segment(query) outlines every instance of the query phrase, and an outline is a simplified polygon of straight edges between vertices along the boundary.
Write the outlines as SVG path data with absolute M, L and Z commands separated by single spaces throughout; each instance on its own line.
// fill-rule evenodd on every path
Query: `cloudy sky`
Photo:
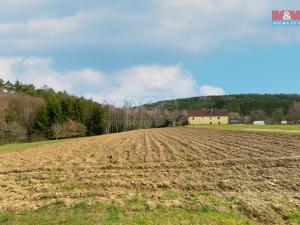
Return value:
M 92 98 L 101 102 L 119 103 L 128 98 L 144 103 L 144 102 L 183 97 L 206 95 L 216 95 L 236 93 L 300 93 L 300 27 L 271 27 L 271 11 L 275 9 L 300 9 L 300 0 L 294 0 L 167 0 L 54 0 L 0 0 L 0 78 L 13 81 L 17 79 L 26 83 L 33 83 L 39 87 L 45 84 L 57 90 L 66 90 L 71 93 Z

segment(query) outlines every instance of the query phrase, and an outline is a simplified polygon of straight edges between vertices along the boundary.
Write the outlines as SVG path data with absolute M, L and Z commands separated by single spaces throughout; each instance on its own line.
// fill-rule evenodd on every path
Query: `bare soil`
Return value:
M 12 210 L 17 211 L 35 209 L 42 206 L 54 203 L 61 202 L 69 206 L 85 201 L 91 204 L 98 202 L 103 203 L 110 202 L 122 204 L 137 195 L 142 196 L 150 207 L 155 207 L 160 204 L 169 207 L 199 207 L 205 205 L 211 205 L 222 211 L 227 209 L 238 210 L 250 218 L 256 220 L 260 223 L 285 223 L 287 213 L 300 210 L 300 136 L 291 134 L 280 134 L 245 132 L 205 129 L 173 128 L 164 128 L 133 131 L 96 137 L 85 138 L 48 145 L 24 151 L 0 155 L 0 211 Z M 220 199 L 227 199 L 226 202 L 217 202 L 216 198 L 207 197 L 212 193 Z

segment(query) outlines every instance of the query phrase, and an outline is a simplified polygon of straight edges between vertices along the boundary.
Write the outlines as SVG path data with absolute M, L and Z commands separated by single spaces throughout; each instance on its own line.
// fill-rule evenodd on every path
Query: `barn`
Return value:
M 188 112 L 188 123 L 191 125 L 210 124 L 228 124 L 229 122 L 229 118 L 228 113 L 226 110 L 222 109 L 202 109 L 198 110 L 193 110 Z

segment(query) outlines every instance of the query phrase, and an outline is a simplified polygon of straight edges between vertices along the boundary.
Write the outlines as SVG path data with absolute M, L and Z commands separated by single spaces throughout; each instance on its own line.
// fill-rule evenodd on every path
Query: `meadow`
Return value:
M 296 133 L 294 134 L 300 133 L 300 125 L 262 125 L 244 124 L 229 124 L 225 125 L 188 125 L 185 127 L 192 128 L 201 128 L 218 129 L 231 130 L 252 131 L 250 130 L 257 131 L 273 132 L 290 133 Z
M 8 153 L 11 152 L 22 151 L 28 149 L 37 147 L 49 144 L 52 144 L 58 142 L 67 141 L 65 140 L 47 140 L 45 141 L 31 142 L 23 143 L 19 143 L 3 145 L 0 146 L 0 154 Z

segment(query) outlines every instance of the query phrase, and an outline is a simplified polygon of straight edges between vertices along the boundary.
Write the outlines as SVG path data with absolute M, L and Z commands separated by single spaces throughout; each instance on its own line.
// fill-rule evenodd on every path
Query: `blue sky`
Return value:
M 205 95 L 235 94 L 242 93 L 300 93 L 300 54 L 300 27 L 271 27 L 271 11 L 275 9 L 300 9 L 300 2 L 295 0 L 286 1 L 262 0 L 170 0 L 162 1 L 156 0 L 132 1 L 120 0 L 105 1 L 97 0 L 0 0 L 0 77 L 6 80 L 20 80 L 26 83 L 33 83 L 39 87 L 46 84 L 56 90 L 66 90 L 71 93 L 93 98 L 98 101 L 118 104 L 130 99 L 140 103 L 165 99 Z

